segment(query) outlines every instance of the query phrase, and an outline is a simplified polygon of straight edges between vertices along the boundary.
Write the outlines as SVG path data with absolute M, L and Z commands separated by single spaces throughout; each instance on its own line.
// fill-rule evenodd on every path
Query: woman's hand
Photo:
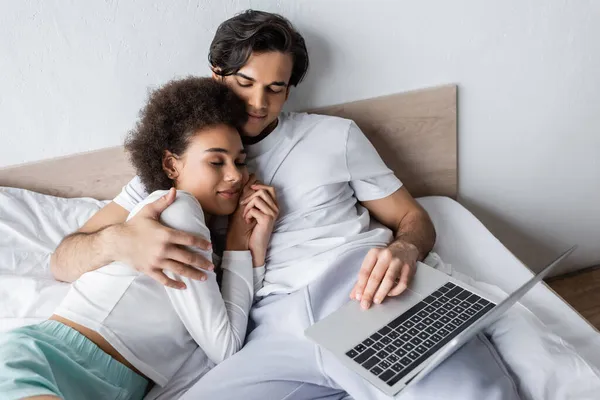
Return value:
M 249 180 L 244 187 L 241 198 L 240 204 L 234 213 L 229 217 L 229 226 L 227 234 L 226 250 L 241 251 L 250 250 L 253 258 L 253 265 L 257 267 L 265 265 L 266 253 L 275 221 L 279 214 L 279 210 L 276 199 L 275 191 L 272 187 L 260 184 L 253 175 Z
M 266 258 L 266 254 L 275 222 L 279 215 L 279 209 L 274 188 L 257 182 L 254 182 L 249 185 L 252 192 L 248 195 L 244 195 L 239 208 L 243 207 L 243 215 L 244 221 L 248 224 L 254 224 L 249 240 L 248 246 L 253 258 L 253 266 L 258 267 L 264 265 Z
M 226 238 L 226 246 L 225 250 L 234 251 L 249 251 L 249 240 L 256 222 L 254 221 L 247 222 L 244 218 L 244 207 L 238 204 L 238 205 L 234 213 L 229 216 L 228 228 Z M 256 182 L 256 178 L 252 174 L 248 181 L 244 186 L 240 197 L 240 201 L 245 197 L 250 195 L 253 191 L 249 187 Z

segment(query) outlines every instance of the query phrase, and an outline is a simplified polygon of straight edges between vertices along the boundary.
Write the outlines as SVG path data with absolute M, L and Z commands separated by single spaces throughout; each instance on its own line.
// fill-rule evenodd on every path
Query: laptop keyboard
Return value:
M 427 359 L 460 333 L 492 309 L 494 304 L 467 290 L 448 282 L 440 288 L 394 320 L 348 351 L 346 355 L 375 375 L 389 386 L 393 386 L 416 367 Z

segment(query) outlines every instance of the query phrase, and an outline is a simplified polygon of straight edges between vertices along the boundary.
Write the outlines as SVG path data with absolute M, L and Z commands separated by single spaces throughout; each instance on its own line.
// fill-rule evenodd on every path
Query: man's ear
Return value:
M 162 163 L 163 170 L 169 179 L 176 180 L 179 175 L 179 171 L 178 167 L 179 159 L 176 155 L 167 150 L 164 151 Z
M 212 75 L 212 79 L 213 79 L 220 82 L 223 80 L 223 76 L 218 73 L 220 70 L 220 69 L 215 67 L 211 67 Z

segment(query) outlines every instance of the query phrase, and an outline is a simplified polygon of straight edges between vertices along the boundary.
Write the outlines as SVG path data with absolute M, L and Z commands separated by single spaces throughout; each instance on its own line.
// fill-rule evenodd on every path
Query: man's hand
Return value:
M 416 269 L 416 263 L 419 258 L 419 251 L 415 245 L 401 241 L 395 241 L 386 248 L 375 248 L 370 250 L 364 260 L 359 273 L 358 281 L 351 292 L 350 298 L 360 301 L 362 309 L 368 309 L 371 305 L 373 301 L 377 304 L 381 303 L 387 296 L 396 296 L 402 293 L 407 287 L 415 273 Z
M 374 299 L 376 303 L 381 303 L 388 296 L 397 296 L 405 290 L 413 277 L 416 270 L 416 262 L 425 258 L 432 248 L 435 242 L 435 229 L 426 211 L 412 197 L 405 187 L 401 187 L 396 192 L 382 199 L 360 202 L 364 207 L 368 209 L 371 216 L 394 231 L 395 239 L 386 249 L 372 249 L 365 258 L 360 271 L 358 280 L 349 297 L 360 301 L 363 308 L 368 309 Z
M 162 270 L 169 270 L 176 274 L 198 280 L 206 280 L 206 274 L 197 269 L 214 270 L 212 263 L 201 255 L 181 247 L 189 246 L 207 250 L 211 248 L 211 243 L 203 238 L 166 227 L 159 222 L 159 216 L 176 198 L 176 189 L 171 189 L 169 193 L 152 203 L 145 206 L 132 218 L 121 226 L 117 247 L 119 256 L 115 258 L 128 264 L 166 286 L 179 289 L 185 289 L 185 284 L 171 279 L 164 274 Z

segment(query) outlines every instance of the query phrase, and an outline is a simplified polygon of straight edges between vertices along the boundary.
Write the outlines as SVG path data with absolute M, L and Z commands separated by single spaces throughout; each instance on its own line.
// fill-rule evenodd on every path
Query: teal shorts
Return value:
M 84 336 L 75 330 L 57 321 L 49 320 L 39 324 L 24 327 L 0 334 L 0 400 L 15 400 L 30 396 L 53 395 L 66 400 L 99 399 L 142 399 L 149 381 L 117 361 Z

